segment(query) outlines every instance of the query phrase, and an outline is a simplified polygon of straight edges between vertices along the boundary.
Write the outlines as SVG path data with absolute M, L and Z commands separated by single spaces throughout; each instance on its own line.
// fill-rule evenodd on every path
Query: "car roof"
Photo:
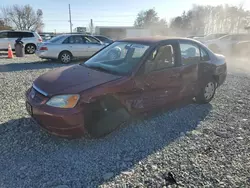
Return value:
M 87 34 L 85 34 L 73 33 L 71 34 L 67 33 L 65 34 L 61 34 L 64 36 L 71 36 L 75 35 L 86 36 L 92 36 Z
M 92 35 L 96 37 L 100 37 L 109 38 L 107 36 L 101 35 Z
M 133 42 L 149 44 L 153 44 L 169 40 L 183 40 L 196 42 L 198 41 L 189 38 L 177 37 L 170 37 L 160 36 L 157 36 L 153 37 L 142 37 L 126 38 L 121 40 L 117 40 L 117 41 L 122 42 Z

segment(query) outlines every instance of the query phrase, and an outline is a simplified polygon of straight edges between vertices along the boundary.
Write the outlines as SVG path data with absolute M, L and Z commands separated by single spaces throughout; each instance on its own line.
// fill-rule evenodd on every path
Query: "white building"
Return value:
M 106 26 L 96 26 L 95 31 L 96 34 L 99 35 L 103 35 L 111 38 L 115 40 L 122 39 L 122 38 L 135 37 L 140 37 L 151 36 L 151 30 L 149 29 L 137 28 L 129 26 L 128 27 L 124 27 Z

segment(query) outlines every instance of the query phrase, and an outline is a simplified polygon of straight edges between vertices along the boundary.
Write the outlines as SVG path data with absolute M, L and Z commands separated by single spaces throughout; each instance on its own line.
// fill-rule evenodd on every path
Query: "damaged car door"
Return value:
M 141 73 L 134 78 L 135 85 L 135 89 L 133 93 L 133 98 L 130 102 L 130 109 L 139 112 L 149 111 L 150 110 L 172 104 L 179 100 L 180 96 L 179 93 L 181 89 L 181 80 L 180 67 L 176 66 L 178 65 L 175 50 L 178 45 L 174 42 L 172 43 L 168 43 L 162 44 L 154 49 L 142 67 Z

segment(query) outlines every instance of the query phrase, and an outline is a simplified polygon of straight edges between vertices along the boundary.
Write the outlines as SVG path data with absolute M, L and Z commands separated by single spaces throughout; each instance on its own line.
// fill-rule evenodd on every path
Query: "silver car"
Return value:
M 58 59 L 63 63 L 68 64 L 66 63 L 70 63 L 73 58 L 88 58 L 101 49 L 107 45 L 103 43 L 98 39 L 92 36 L 87 35 L 75 34 L 64 34 L 66 35 L 62 35 L 55 37 L 48 41 L 40 44 L 37 49 L 36 54 L 38 57 L 45 59 Z

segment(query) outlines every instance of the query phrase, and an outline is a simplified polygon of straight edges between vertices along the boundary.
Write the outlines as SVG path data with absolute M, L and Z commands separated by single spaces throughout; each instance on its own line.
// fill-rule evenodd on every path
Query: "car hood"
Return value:
M 111 81 L 121 78 L 121 76 L 119 76 L 102 72 L 87 68 L 87 67 L 80 65 L 74 65 L 72 66 L 62 67 L 46 73 L 37 78 L 34 82 L 34 87 L 40 90 L 40 92 L 47 94 L 48 96 L 60 94 L 65 94 L 80 93 L 80 92 L 91 88 Z

